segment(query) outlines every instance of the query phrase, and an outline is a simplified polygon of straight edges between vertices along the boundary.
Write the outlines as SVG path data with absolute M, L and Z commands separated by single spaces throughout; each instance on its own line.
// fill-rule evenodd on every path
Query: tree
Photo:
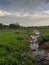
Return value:
M 21 26 L 18 24 L 11 24 L 10 23 L 9 28 L 19 28 Z
M 0 24 L 0 28 L 3 28 L 3 24 L 1 22 Z

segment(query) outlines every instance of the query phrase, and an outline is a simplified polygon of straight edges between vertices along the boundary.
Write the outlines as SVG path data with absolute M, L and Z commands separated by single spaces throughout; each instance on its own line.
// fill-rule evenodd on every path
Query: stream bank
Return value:
M 45 52 L 49 53 L 49 41 L 47 41 L 45 42 L 41 44 L 40 44 L 39 48 L 44 50 Z

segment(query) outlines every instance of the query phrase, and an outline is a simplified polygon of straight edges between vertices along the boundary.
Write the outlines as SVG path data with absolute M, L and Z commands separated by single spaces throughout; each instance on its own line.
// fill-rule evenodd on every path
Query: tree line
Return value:
M 13 29 L 18 28 L 26 28 L 33 29 L 37 29 L 41 30 L 43 28 L 49 28 L 49 26 L 30 26 L 26 27 L 19 25 L 21 24 L 15 23 L 17 24 L 13 23 L 12 23 L 8 25 L 0 23 L 0 29 L 7 28 L 15 28 Z
M 15 28 L 13 29 L 18 28 L 23 27 L 18 24 L 19 23 L 14 24 L 14 23 L 7 25 L 0 23 L 0 29 L 5 28 Z

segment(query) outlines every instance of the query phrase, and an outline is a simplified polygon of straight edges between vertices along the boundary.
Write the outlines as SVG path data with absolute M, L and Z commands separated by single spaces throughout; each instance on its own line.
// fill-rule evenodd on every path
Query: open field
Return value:
M 0 30 L 0 44 L 4 43 L 5 44 L 5 43 L 10 43 L 11 42 L 11 43 L 14 42 L 14 43 L 19 43 L 20 42 L 20 43 L 23 43 L 23 42 L 26 43 L 27 42 L 25 38 L 26 36 L 29 33 L 29 30 L 25 30 L 25 29 L 4 29 L 4 30 Z M 22 40 L 21 39 L 19 40 L 18 38 L 22 38 Z M 25 41 L 25 42 L 24 41 Z
M 40 31 L 41 35 L 40 39 L 39 40 L 39 44 L 40 44 L 45 41 L 49 40 L 49 27 L 33 27 L 35 28 L 31 27 L 29 28 L 25 28 L 11 29 L 0 29 L 0 65 L 34 65 L 34 63 L 36 60 L 31 54 L 31 49 L 30 51 L 29 43 L 28 36 L 31 34 L 32 30 L 37 29 Z
M 33 64 L 34 65 L 35 59 L 36 58 L 33 58 L 30 54 L 29 42 L 27 38 L 28 34 L 30 33 L 29 29 L 19 28 L 21 29 L 1 29 L 0 32 L 0 65 L 32 65 Z

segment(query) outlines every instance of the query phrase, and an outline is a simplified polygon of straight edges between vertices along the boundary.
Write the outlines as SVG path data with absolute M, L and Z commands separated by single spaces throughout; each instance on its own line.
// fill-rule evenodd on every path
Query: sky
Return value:
M 49 25 L 49 0 L 0 0 L 0 23 L 6 24 L 15 23 L 17 22 L 18 23 L 25 26 L 45 26 Z

